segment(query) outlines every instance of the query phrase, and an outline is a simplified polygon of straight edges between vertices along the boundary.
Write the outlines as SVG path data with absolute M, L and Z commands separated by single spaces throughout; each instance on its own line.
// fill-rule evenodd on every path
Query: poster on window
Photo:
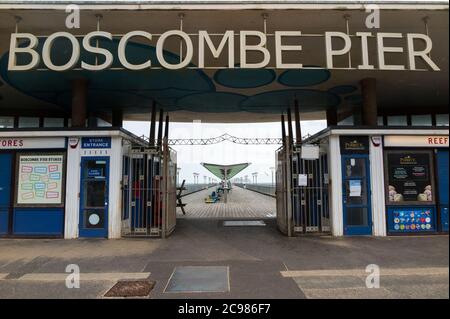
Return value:
M 434 200 L 434 196 L 431 176 L 430 153 L 396 153 L 388 153 L 387 157 L 388 167 L 388 199 L 390 203 L 415 202 L 432 203 Z
M 64 156 L 60 154 L 54 154 L 52 155 L 20 155 L 18 161 L 17 198 L 16 202 L 20 205 L 57 205 L 62 204 L 63 167 Z
M 434 208 L 430 207 L 401 207 L 397 208 L 388 208 L 388 224 L 389 232 L 407 233 L 414 232 L 432 232 L 436 231 L 435 222 L 435 213 Z

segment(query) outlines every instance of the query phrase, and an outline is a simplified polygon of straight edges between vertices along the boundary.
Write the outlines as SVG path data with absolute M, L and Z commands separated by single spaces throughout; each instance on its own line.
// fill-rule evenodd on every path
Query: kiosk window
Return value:
M 402 151 L 386 151 L 387 171 L 387 199 L 389 204 L 402 204 L 415 202 L 418 204 L 429 204 L 434 203 L 434 190 L 432 168 L 432 154 L 427 151 L 408 152 Z

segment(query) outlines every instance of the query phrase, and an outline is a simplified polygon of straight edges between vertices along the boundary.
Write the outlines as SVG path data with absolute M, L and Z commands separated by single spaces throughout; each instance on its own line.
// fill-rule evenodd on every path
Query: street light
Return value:
M 194 184 L 198 184 L 198 177 L 200 174 L 195 172 L 193 173 L 194 179 Z
M 270 167 L 271 173 L 272 186 L 274 186 L 274 173 L 275 167 Z
M 177 167 L 177 176 L 176 174 L 177 179 L 176 184 L 179 185 L 180 185 L 179 174 L 180 176 L 181 167 Z

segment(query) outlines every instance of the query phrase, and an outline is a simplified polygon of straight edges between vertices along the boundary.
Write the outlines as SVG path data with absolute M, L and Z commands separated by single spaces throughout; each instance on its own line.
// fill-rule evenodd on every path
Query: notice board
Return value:
M 20 154 L 17 160 L 17 182 L 16 205 L 32 206 L 34 205 L 57 206 L 63 204 L 63 180 L 64 154 Z
M 403 202 L 434 203 L 434 191 L 431 154 L 428 152 L 408 152 L 386 151 L 386 156 L 387 162 L 388 200 L 389 204 L 401 204 Z

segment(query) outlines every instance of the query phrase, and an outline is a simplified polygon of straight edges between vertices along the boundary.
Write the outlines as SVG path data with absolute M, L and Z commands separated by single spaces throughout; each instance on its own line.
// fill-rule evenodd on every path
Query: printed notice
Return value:
M 62 203 L 62 187 L 63 165 L 64 155 L 54 154 L 56 155 L 20 155 L 19 159 L 18 172 L 17 199 L 17 204 L 26 205 L 40 205 L 44 204 L 53 205 L 57 205 Z
M 308 178 L 307 174 L 299 174 L 298 177 L 298 186 L 307 186 Z
M 349 181 L 350 185 L 350 192 L 349 196 L 352 197 L 360 197 L 361 195 L 361 180 L 351 180 Z

